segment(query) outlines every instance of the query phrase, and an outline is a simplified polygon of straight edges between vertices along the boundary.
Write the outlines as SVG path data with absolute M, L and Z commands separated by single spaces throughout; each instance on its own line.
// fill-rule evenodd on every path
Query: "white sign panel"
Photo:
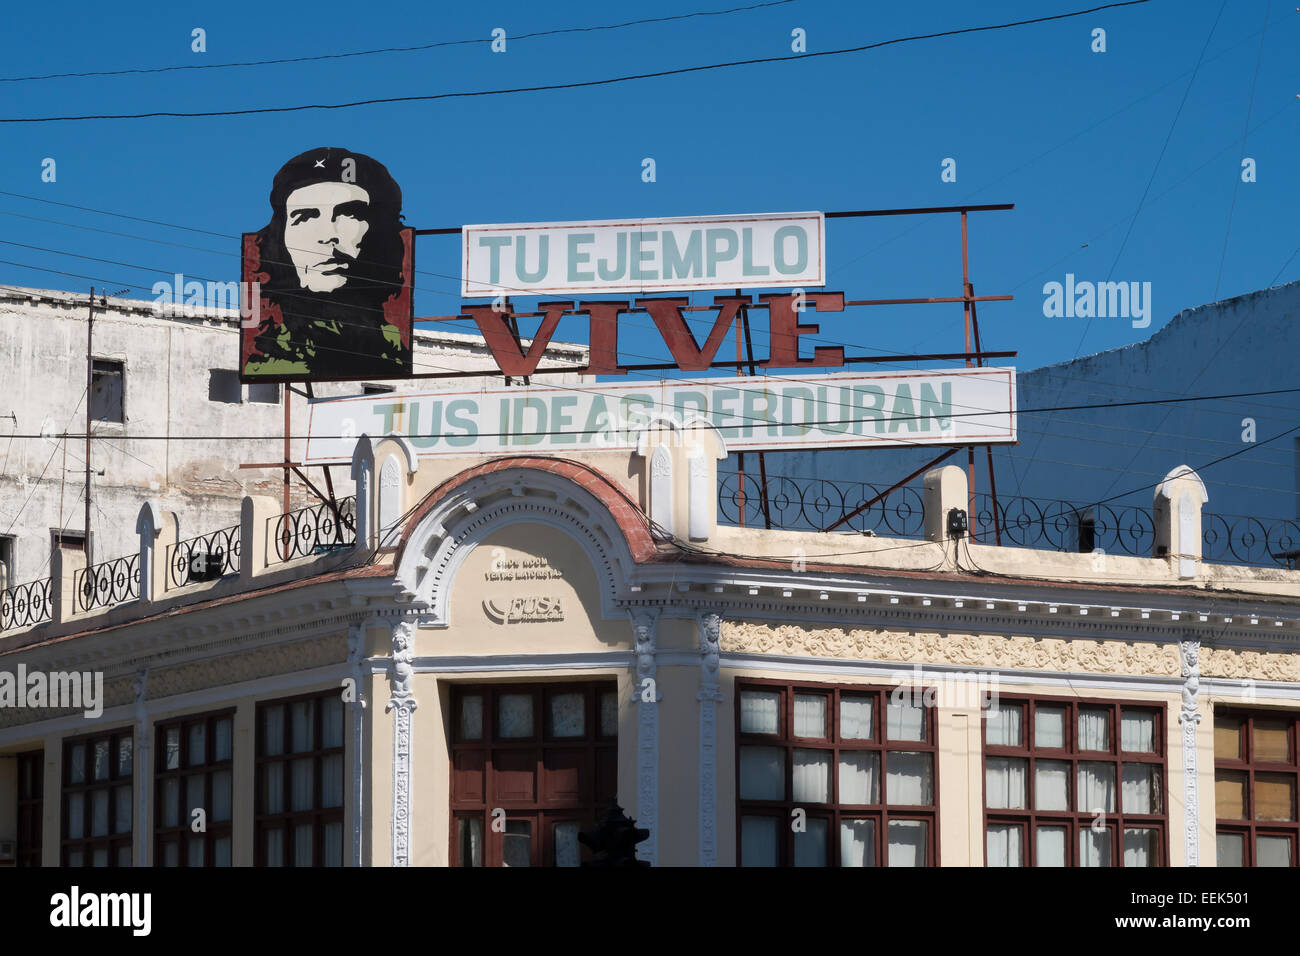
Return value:
M 468 456 L 525 453 L 571 454 L 578 451 L 634 448 L 641 431 L 656 422 L 706 423 L 718 429 L 731 451 L 778 449 L 1011 443 L 1016 441 L 1015 370 L 1008 367 L 924 371 L 666 380 L 654 383 L 503 387 L 316 400 L 311 403 L 306 461 L 314 463 L 350 462 L 357 437 L 397 434 L 408 438 L 420 456 Z
M 637 292 L 784 287 L 819 287 L 825 284 L 824 216 L 819 212 L 523 224 L 469 225 L 462 228 L 462 296 L 471 297 L 568 294 L 584 292 Z

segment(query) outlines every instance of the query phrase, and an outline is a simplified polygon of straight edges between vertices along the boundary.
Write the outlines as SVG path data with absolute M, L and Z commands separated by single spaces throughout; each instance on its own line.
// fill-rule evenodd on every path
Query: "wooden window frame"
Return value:
M 1300 806 L 1300 752 L 1300 712 L 1295 711 L 1215 706 L 1213 717 L 1216 722 L 1221 716 L 1243 720 L 1239 734 L 1239 753 L 1245 756 L 1235 760 L 1224 758 L 1215 753 L 1214 764 L 1216 784 L 1219 770 L 1247 773 L 1245 819 L 1230 819 L 1218 817 L 1218 804 L 1216 799 L 1216 834 L 1242 834 L 1244 839 L 1243 867 L 1257 867 L 1256 837 L 1260 835 L 1289 837 L 1291 845 L 1291 867 L 1300 866 Z M 1255 819 L 1255 778 L 1257 773 L 1274 774 L 1290 774 L 1292 778 L 1292 821 L 1261 821 Z M 1268 720 L 1282 720 L 1287 722 L 1288 761 L 1284 763 L 1255 760 L 1254 721 L 1258 718 Z
M 16 814 L 17 831 L 15 864 L 19 867 L 42 867 L 44 792 L 44 749 L 16 753 L 17 767 L 17 791 Z M 29 771 L 32 784 L 30 791 L 25 790 L 23 783 L 25 771 Z
M 983 808 L 983 851 L 987 867 L 987 828 L 999 824 L 1022 824 L 1022 867 L 1037 867 L 1036 829 L 1041 824 L 1067 827 L 1065 867 L 1079 867 L 1079 829 L 1091 827 L 1097 815 L 1090 810 L 1078 810 L 1078 763 L 1110 763 L 1115 769 L 1115 812 L 1104 814 L 1104 824 L 1110 835 L 1111 867 L 1123 867 L 1123 833 L 1126 828 L 1156 828 L 1158 845 L 1154 867 L 1168 867 L 1169 846 L 1169 796 L 1167 752 L 1167 706 L 1161 702 L 1034 695 L 999 695 L 998 705 L 1015 704 L 1026 706 L 1022 719 L 1022 747 L 987 744 L 987 718 L 981 720 L 981 788 Z M 987 762 L 991 756 L 1026 759 L 1026 810 L 988 807 Z M 1160 768 L 1160 814 L 1126 813 L 1123 806 L 1123 764 L 1149 764 Z M 1035 764 L 1039 759 L 1071 764 L 1067 792 L 1071 809 L 1062 811 L 1035 809 Z M 1109 708 L 1110 749 L 1106 751 L 1081 751 L 1077 745 L 1079 708 Z M 1137 710 L 1154 714 L 1153 751 L 1149 753 L 1121 751 L 1121 719 L 1125 710 Z M 1041 748 L 1034 745 L 1034 729 L 1038 705 L 1066 708 L 1065 744 L 1064 748 Z
M 255 809 L 255 866 L 267 866 L 264 836 L 267 830 L 279 828 L 284 832 L 283 867 L 295 867 L 295 827 L 309 822 L 313 829 L 312 867 L 324 867 L 325 826 L 332 823 L 344 824 L 348 790 L 347 785 L 348 771 L 345 754 L 351 709 L 343 705 L 340 692 L 334 689 L 256 702 L 254 724 L 256 761 L 254 805 Z M 292 735 L 291 705 L 308 700 L 317 701 L 313 713 L 313 750 L 295 752 L 291 749 Z M 305 810 L 292 811 L 292 761 L 313 758 L 312 807 Z M 324 758 L 339 755 L 342 778 L 340 786 L 341 800 L 339 807 L 322 808 L 322 770 Z M 319 704 L 328 699 L 338 700 L 342 709 L 340 744 L 334 747 L 321 747 L 323 709 Z M 265 754 L 264 713 L 274 706 L 284 706 L 282 753 L 273 755 Z M 281 813 L 267 813 L 264 808 L 265 776 L 267 767 L 275 763 L 283 763 Z M 347 836 L 343 833 L 340 866 L 348 863 Z
M 154 866 L 165 867 L 165 844 L 174 839 L 179 843 L 178 867 L 188 867 L 188 844 L 197 840 L 204 845 L 203 867 L 216 867 L 214 850 L 217 839 L 225 837 L 231 840 L 231 865 L 233 865 L 233 810 L 234 798 L 233 771 L 235 708 L 174 718 L 154 724 L 154 738 L 156 754 L 154 770 Z M 204 780 L 205 833 L 192 832 L 192 808 L 186 807 L 186 778 L 202 773 Z M 223 770 L 231 773 L 231 819 L 217 822 L 212 819 L 214 774 Z M 222 761 L 210 760 L 215 723 L 226 718 L 231 722 L 231 755 Z M 166 783 L 173 779 L 178 780 L 179 796 L 178 824 L 168 827 L 164 821 Z M 202 764 L 189 763 L 189 729 L 198 723 L 204 726 L 206 756 Z M 167 769 L 166 734 L 171 729 L 179 729 L 180 743 L 177 769 Z
M 107 867 L 117 867 L 117 852 L 124 847 L 133 854 L 134 831 L 138 823 L 134 815 L 134 777 L 137 749 L 132 725 L 63 739 L 60 814 L 61 837 L 60 854 L 61 865 L 68 866 L 70 853 L 80 849 L 83 854 L 83 867 L 93 867 L 93 853 L 100 848 L 107 849 Z M 96 837 L 90 835 L 93 816 L 93 793 L 100 790 L 107 790 L 109 833 Z M 130 789 L 131 827 L 123 833 L 112 833 L 117 813 L 117 789 L 125 785 Z M 109 774 L 106 780 L 96 781 L 93 777 L 93 755 L 95 741 L 109 740 Z M 83 794 L 83 837 L 75 839 L 69 838 L 70 795 Z M 71 783 L 71 756 L 73 747 L 84 743 L 83 768 L 83 782 L 76 784 Z M 119 773 L 119 749 L 123 738 L 131 740 L 131 772 L 125 776 Z
M 778 848 L 778 867 L 794 866 L 794 831 L 790 824 L 795 808 L 805 809 L 808 818 L 827 818 L 827 867 L 840 867 L 840 823 L 847 819 L 870 819 L 876 821 L 875 866 L 888 866 L 889 823 L 913 820 L 926 822 L 925 867 L 939 866 L 938 813 L 940 797 L 936 708 L 922 704 L 925 741 L 898 741 L 888 739 L 887 704 L 895 691 L 923 700 L 924 688 L 899 687 L 870 684 L 842 684 L 746 678 L 735 681 L 734 698 L 736 826 L 736 866 L 744 866 L 742 826 L 744 816 L 777 816 L 782 839 Z M 776 802 L 740 798 L 740 754 L 742 746 L 771 746 L 784 748 L 784 799 Z M 931 754 L 931 805 L 892 805 L 887 802 L 887 761 L 889 752 L 922 752 Z M 841 752 L 878 752 L 878 804 L 848 805 L 835 802 L 839 792 L 839 756 Z M 793 801 L 794 750 L 798 749 L 826 750 L 830 755 L 830 802 L 824 805 Z M 776 735 L 741 732 L 741 696 L 747 690 L 782 692 Z M 841 739 L 837 717 L 843 695 L 874 696 L 873 735 L 871 740 Z M 827 734 L 824 739 L 795 737 L 793 720 L 795 696 L 801 693 L 827 695 Z
M 614 794 L 600 795 L 598 762 L 602 755 L 618 764 L 618 735 L 603 736 L 600 725 L 600 701 L 602 693 L 618 693 L 617 680 L 603 679 L 576 682 L 478 683 L 452 685 L 447 732 L 451 773 L 449 859 L 451 867 L 470 865 L 462 859 L 457 830 L 460 819 L 479 819 L 482 830 L 481 858 L 483 867 L 502 866 L 503 840 L 493 833 L 491 811 L 497 807 L 506 811 L 506 821 L 530 823 L 530 867 L 554 866 L 553 824 L 578 821 L 580 829 L 594 824 Z M 583 749 L 588 800 L 551 799 L 545 792 L 547 752 Z M 534 800 L 502 799 L 495 794 L 494 753 L 535 751 Z M 501 738 L 497 736 L 496 701 L 499 694 L 533 693 L 533 736 L 526 738 Z M 553 695 L 584 692 L 584 735 L 580 737 L 550 737 L 546 731 L 547 700 Z M 458 795 L 455 777 L 459 761 L 467 754 L 480 758 L 482 766 L 482 800 Z M 483 722 L 479 739 L 461 739 L 460 702 L 466 696 L 483 696 Z M 580 854 L 585 859 L 588 851 L 581 847 Z

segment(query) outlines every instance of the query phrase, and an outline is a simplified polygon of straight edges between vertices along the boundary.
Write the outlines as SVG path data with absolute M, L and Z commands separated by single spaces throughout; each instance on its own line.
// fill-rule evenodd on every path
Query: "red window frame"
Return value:
M 134 816 L 134 769 L 135 753 L 133 729 L 129 726 L 99 733 L 63 739 L 63 770 L 61 812 L 61 861 L 64 866 L 93 866 L 95 851 L 105 850 L 107 867 L 132 866 L 133 835 L 136 822 Z M 107 833 L 92 837 L 93 807 L 96 793 L 107 791 Z M 94 756 L 97 744 L 107 742 L 108 776 L 101 778 L 94 778 Z M 82 796 L 81 838 L 69 837 L 73 796 Z M 131 815 L 131 825 L 126 831 L 115 832 L 122 788 L 126 788 L 127 808 Z M 83 746 L 81 757 L 81 781 L 73 782 L 73 766 L 75 750 Z M 123 771 L 121 757 L 124 743 L 130 756 L 130 766 Z M 71 862 L 74 853 L 82 854 L 82 862 L 78 865 Z
M 18 787 L 17 792 L 17 829 L 16 866 L 21 867 L 42 867 L 43 824 L 44 750 L 39 749 L 17 754 Z
M 1215 728 L 1215 778 L 1217 791 L 1221 773 L 1245 773 L 1246 777 L 1244 820 L 1219 817 L 1220 802 L 1216 799 L 1216 834 L 1240 834 L 1243 838 L 1243 866 L 1257 866 L 1257 836 L 1281 836 L 1289 838 L 1291 867 L 1300 866 L 1300 808 L 1296 806 L 1300 792 L 1300 763 L 1297 758 L 1300 747 L 1300 713 L 1227 707 L 1216 707 L 1214 712 Z M 1257 820 L 1255 783 L 1257 774 L 1290 776 L 1291 790 L 1291 821 Z M 1256 754 L 1254 729 L 1256 720 L 1281 721 L 1287 723 L 1287 761 L 1261 761 Z M 1238 731 L 1238 758 L 1220 757 L 1218 724 L 1222 720 L 1241 721 Z
M 233 790 L 234 708 L 215 712 L 186 716 L 155 724 L 154 737 L 156 752 L 154 779 L 155 807 L 154 866 L 165 867 L 167 844 L 177 844 L 178 860 L 175 866 L 188 867 L 190 845 L 197 842 L 203 845 L 203 867 L 215 867 L 215 849 L 218 839 L 228 839 L 233 862 L 232 819 L 214 820 L 214 775 L 221 771 L 231 775 L 231 815 L 233 819 Z M 203 777 L 204 832 L 193 832 L 193 807 L 188 807 L 188 779 L 196 774 Z M 231 724 L 230 753 L 224 760 L 213 759 L 216 724 L 226 720 Z M 174 780 L 178 783 L 178 816 L 176 824 L 168 825 L 165 819 L 167 783 Z M 191 744 L 191 729 L 198 726 L 204 727 L 204 755 L 200 762 L 192 763 Z M 167 735 L 174 730 L 178 732 L 178 767 L 167 768 Z

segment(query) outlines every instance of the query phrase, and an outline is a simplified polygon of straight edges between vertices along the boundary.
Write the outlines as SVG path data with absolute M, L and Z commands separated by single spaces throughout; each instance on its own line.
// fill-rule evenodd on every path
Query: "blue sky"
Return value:
M 985 347 L 1018 350 L 1023 369 L 1140 341 L 1185 308 L 1300 277 L 1296 224 L 1300 214 L 1293 164 L 1300 149 L 1295 51 L 1300 12 L 1280 4 L 1262 0 L 1235 0 L 1222 7 L 1212 0 L 1155 1 L 1056 22 L 903 44 L 861 53 L 698 73 L 585 89 L 252 116 L 2 125 L 0 190 L 210 230 L 211 237 L 0 195 L 0 210 L 200 247 L 183 249 L 0 214 L 0 239 L 155 268 L 157 273 L 0 244 L 0 259 L 89 276 L 147 299 L 152 282 L 174 274 L 238 279 L 237 234 L 266 224 L 270 179 L 285 159 L 315 145 L 339 145 L 380 158 L 403 186 L 406 221 L 420 228 L 485 223 L 1015 202 L 1016 209 L 971 218 L 972 275 L 977 293 L 1016 296 L 980 310 Z M 508 41 L 505 54 L 490 51 L 490 32 L 500 26 L 508 35 L 745 5 L 747 0 L 665 0 L 650 7 L 595 2 L 390 5 L 321 2 L 305 7 L 231 2 L 196 8 L 127 9 L 90 3 L 8 5 L 1 76 L 152 67 L 314 55 L 468 38 L 481 42 L 430 50 L 285 65 L 0 83 L 0 118 L 242 108 L 560 83 L 791 52 L 791 29 L 803 28 L 811 51 L 1083 9 L 1085 0 L 884 5 L 800 0 L 743 13 Z M 827 227 L 829 286 L 854 298 L 960 295 L 960 250 L 955 216 L 831 221 Z M 820 318 L 823 341 L 848 343 L 852 353 L 955 351 L 962 347 L 959 305 L 862 309 Z M 1081 279 L 1151 282 L 1154 316 L 1150 329 L 1135 329 L 1127 319 L 1045 318 L 1043 283 Z M 416 316 L 459 312 L 457 239 L 426 236 L 417 245 Z M 91 281 L 0 263 L 0 283 L 84 291 Z M 645 318 L 624 336 L 625 360 L 666 360 L 666 351 Z M 583 339 L 583 320 L 562 322 L 558 338 Z M 1258 181 L 1240 182 L 1242 156 L 1257 160 Z M 941 160 L 957 159 L 957 182 L 940 182 Z M 207 53 L 190 52 L 194 27 L 206 30 Z M 57 182 L 41 182 L 42 160 L 57 162 Z M 1106 30 L 1106 53 L 1091 52 L 1093 29 Z M 656 182 L 640 179 L 644 157 L 656 159 Z

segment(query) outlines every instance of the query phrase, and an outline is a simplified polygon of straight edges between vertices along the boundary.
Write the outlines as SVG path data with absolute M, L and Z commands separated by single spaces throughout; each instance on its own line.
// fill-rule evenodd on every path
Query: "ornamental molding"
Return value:
M 1199 656 L 1200 676 L 1241 680 L 1289 682 L 1300 682 L 1300 653 L 1275 652 L 1215 647 L 1201 647 Z
M 1184 679 L 1179 717 L 1182 728 L 1182 745 L 1184 788 L 1184 830 L 1186 865 L 1190 867 L 1199 866 L 1199 826 L 1197 726 L 1203 718 L 1199 708 L 1200 669 L 1199 665 L 1200 641 L 1189 639 L 1180 644 L 1181 674 Z
M 65 717 L 83 717 L 86 707 L 2 707 L 0 711 L 0 729 L 39 723 Z M 133 675 L 104 678 L 102 708 L 106 712 L 113 708 L 129 704 L 133 701 Z M 28 673 L 39 670 L 49 673 L 46 669 L 28 665 Z
M 852 630 L 726 621 L 722 626 L 721 646 L 727 652 L 807 657 L 847 658 L 890 662 L 953 665 L 1012 670 L 1034 670 L 1177 677 L 1181 675 L 1181 659 L 1177 645 L 1167 644 L 972 634 L 948 634 L 878 630 Z
M 391 840 L 392 865 L 398 867 L 410 866 L 412 794 L 412 715 L 418 704 L 413 694 L 415 622 L 408 620 L 400 620 L 392 625 L 391 635 L 392 649 L 389 676 L 391 694 L 385 710 L 394 712 L 392 791 L 393 795 Z
M 346 662 L 348 652 L 346 634 L 337 633 L 307 640 L 248 649 L 240 653 L 208 658 L 204 660 L 151 670 L 148 689 L 148 699 L 154 700 L 215 686 L 235 684 L 294 671 L 303 671 Z
M 697 616 L 701 674 L 697 698 L 700 704 L 699 745 L 699 866 L 712 867 L 717 865 L 716 831 L 717 827 L 717 749 L 716 704 L 723 699 L 719 689 L 722 618 L 716 611 L 707 611 Z
M 649 831 L 649 837 L 639 851 L 639 859 L 646 860 L 653 866 L 658 864 L 659 744 L 658 701 L 662 698 L 657 689 L 656 661 L 658 612 L 638 609 L 630 614 L 633 631 L 635 656 L 635 678 L 631 694 L 637 709 L 637 800 L 636 823 Z

